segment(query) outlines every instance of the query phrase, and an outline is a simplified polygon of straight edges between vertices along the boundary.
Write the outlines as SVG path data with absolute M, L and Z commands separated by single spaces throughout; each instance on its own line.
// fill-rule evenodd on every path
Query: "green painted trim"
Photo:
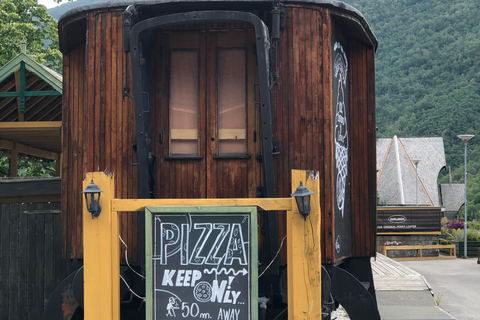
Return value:
M 25 91 L 24 94 L 25 97 L 29 97 L 46 96 L 60 96 L 63 94 L 56 91 Z M 18 92 L 0 92 L 0 97 L 20 97 L 22 93 Z
M 146 282 L 145 286 L 146 308 L 146 319 L 153 319 L 153 289 L 152 256 L 152 213 L 149 208 L 145 208 L 145 258 Z
M 26 70 L 30 71 L 38 76 L 53 87 L 57 92 L 62 93 L 62 79 L 60 79 L 53 73 L 54 71 L 36 62 L 25 54 L 21 53 L 11 60 L 4 66 L 0 70 L 0 82 L 1 82 L 18 70 L 20 70 L 20 64 L 23 60 Z
M 20 111 L 23 115 L 25 112 L 25 102 L 26 80 L 25 63 L 26 62 L 22 61 L 20 63 L 20 92 L 19 90 L 20 98 Z
M 258 233 L 256 232 L 258 224 L 257 217 L 257 207 L 249 207 L 252 209 L 250 213 L 251 221 L 251 260 L 252 264 L 251 271 L 251 293 L 252 303 L 251 301 L 252 319 L 254 320 L 258 320 Z M 252 266 L 255 264 L 256 267 Z
M 251 285 L 250 289 L 251 301 L 251 320 L 258 320 L 258 242 L 257 223 L 257 206 L 201 206 L 189 207 L 167 206 L 165 207 L 145 207 L 145 247 L 146 252 L 145 256 L 146 280 L 146 319 L 149 320 L 153 319 L 153 283 L 152 250 L 152 214 L 163 213 L 200 213 L 205 212 L 212 213 L 241 214 L 249 213 L 251 222 L 250 231 L 250 275 Z

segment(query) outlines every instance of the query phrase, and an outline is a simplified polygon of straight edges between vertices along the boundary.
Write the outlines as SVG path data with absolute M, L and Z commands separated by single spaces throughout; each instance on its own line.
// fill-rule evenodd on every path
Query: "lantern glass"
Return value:
M 99 201 L 101 194 L 99 193 L 85 193 L 85 198 L 86 202 L 87 210 L 92 213 L 97 212 L 99 208 Z
M 85 196 L 85 200 L 87 209 L 92 215 L 92 219 L 99 216 L 100 212 L 101 212 L 101 208 L 99 200 L 101 195 L 102 189 L 101 191 L 95 183 L 94 185 L 93 178 L 91 182 L 83 192 Z
M 300 182 L 300 185 L 292 195 L 296 199 L 297 205 L 299 212 L 304 218 L 306 220 L 311 210 L 310 200 L 310 196 L 314 193 L 313 192 L 304 186 L 302 182 Z
M 310 195 L 302 197 L 303 203 L 303 210 L 306 216 L 307 215 L 309 214 L 311 210 L 310 201 Z

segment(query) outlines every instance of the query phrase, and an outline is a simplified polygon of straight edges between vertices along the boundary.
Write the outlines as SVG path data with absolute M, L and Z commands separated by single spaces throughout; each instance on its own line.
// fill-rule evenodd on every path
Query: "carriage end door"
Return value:
M 254 86 L 256 77 L 255 46 L 254 32 L 246 27 L 234 30 L 222 27 L 222 29 L 206 28 L 193 31 L 165 30 L 154 36 L 156 45 L 152 68 L 153 87 L 155 94 L 154 137 L 159 137 L 154 151 L 157 157 L 157 196 L 161 198 L 189 198 L 256 197 L 256 189 L 261 183 L 261 167 L 256 158 L 261 152 L 258 108 L 255 103 Z

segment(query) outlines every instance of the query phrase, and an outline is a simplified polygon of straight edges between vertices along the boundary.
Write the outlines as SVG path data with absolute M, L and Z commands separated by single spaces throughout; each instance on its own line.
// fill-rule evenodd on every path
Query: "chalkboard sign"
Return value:
M 147 319 L 205 319 L 240 320 L 258 318 L 257 291 L 257 222 L 256 207 L 217 207 L 147 207 L 145 212 L 146 216 L 146 273 Z

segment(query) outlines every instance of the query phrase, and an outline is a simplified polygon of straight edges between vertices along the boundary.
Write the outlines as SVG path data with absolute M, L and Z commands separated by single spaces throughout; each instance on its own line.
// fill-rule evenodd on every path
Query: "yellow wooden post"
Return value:
M 287 259 L 288 291 L 288 320 L 309 319 L 322 319 L 321 308 L 322 303 L 321 298 L 321 249 L 320 245 L 321 235 L 320 222 L 321 224 L 321 215 L 319 197 L 320 192 L 318 172 L 314 171 L 296 170 L 292 170 L 292 194 L 302 181 L 304 185 L 314 193 L 311 197 L 311 211 L 306 221 L 299 213 L 294 199 L 292 199 L 292 210 L 287 212 Z
M 120 274 L 119 233 L 118 216 L 117 212 L 112 212 L 111 207 L 111 200 L 114 196 L 114 180 L 113 173 L 95 172 L 93 173 L 87 173 L 83 182 L 84 190 L 92 179 L 97 186 L 103 191 L 100 198 L 100 203 L 102 210 L 99 216 L 93 220 L 91 214 L 86 210 L 85 200 L 83 200 L 83 238 L 84 260 L 84 319 L 119 320 L 120 304 Z

